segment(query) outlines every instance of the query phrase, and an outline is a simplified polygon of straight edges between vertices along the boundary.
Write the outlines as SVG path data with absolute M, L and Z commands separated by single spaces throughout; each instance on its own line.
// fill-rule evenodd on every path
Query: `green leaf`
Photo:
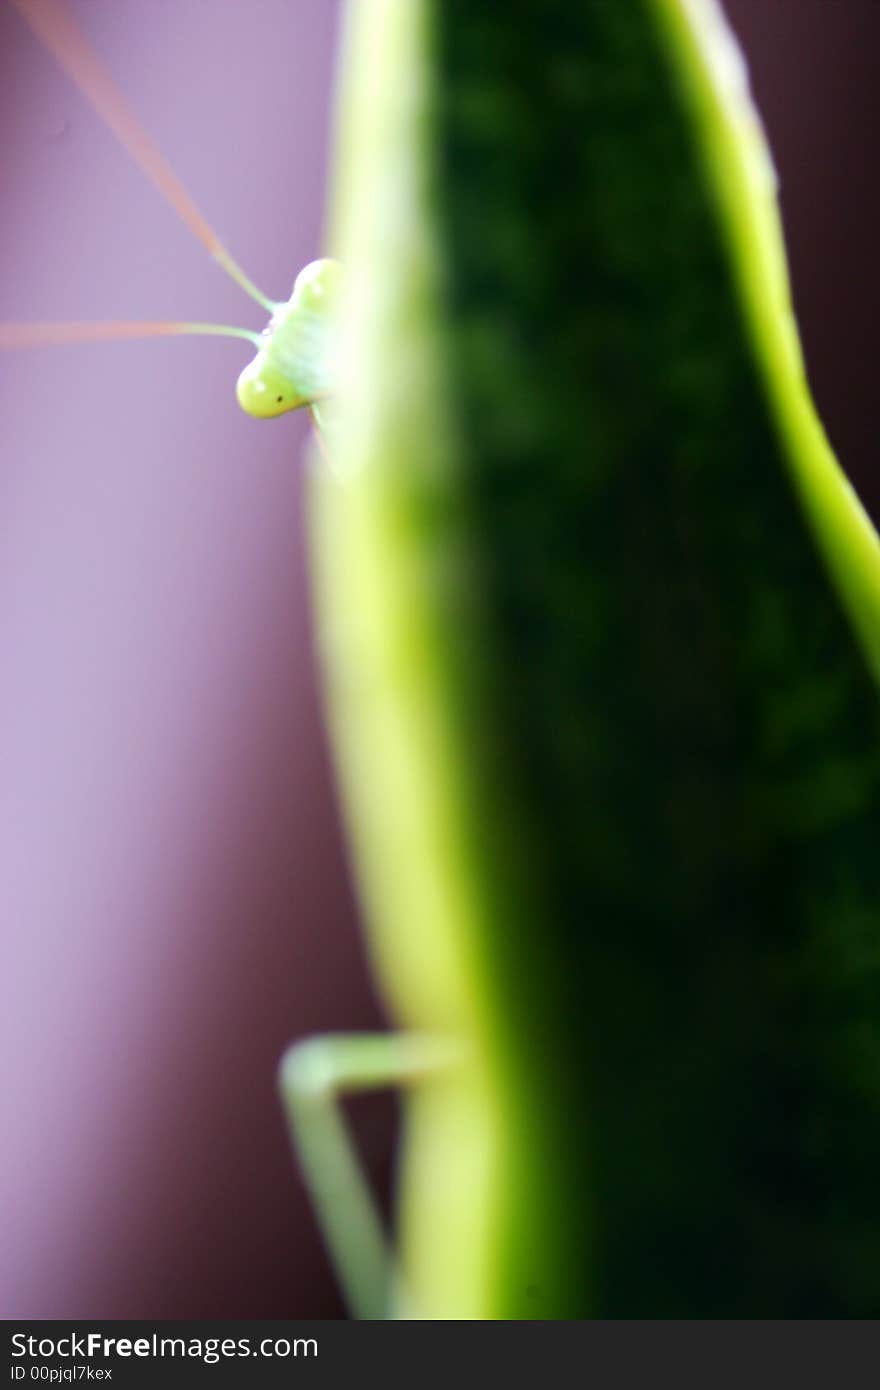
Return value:
M 713 5 L 692 0 L 509 0 L 503 7 L 453 0 L 377 0 L 352 6 L 340 122 L 335 241 L 353 285 L 344 324 L 346 383 L 332 470 L 316 479 L 314 521 L 317 601 L 339 759 L 379 979 L 396 1022 L 465 1038 L 471 1063 L 409 1101 L 400 1204 L 405 1271 L 423 1317 L 870 1317 L 880 1305 L 880 856 L 878 848 L 880 561 L 876 536 L 833 459 L 809 398 L 789 298 L 769 161 L 735 47 Z

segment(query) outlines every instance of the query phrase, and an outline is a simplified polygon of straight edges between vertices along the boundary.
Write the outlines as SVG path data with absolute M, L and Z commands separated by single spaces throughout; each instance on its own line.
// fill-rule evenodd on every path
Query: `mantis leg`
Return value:
M 400 1303 L 402 1291 L 390 1243 L 339 1106 L 341 1096 L 396 1085 L 409 1085 L 450 1064 L 458 1053 L 446 1040 L 413 1034 L 337 1035 L 318 1037 L 292 1045 L 281 1060 L 279 1083 L 291 1138 L 301 1163 L 323 1233 L 348 1303 L 356 1319 L 383 1319 Z

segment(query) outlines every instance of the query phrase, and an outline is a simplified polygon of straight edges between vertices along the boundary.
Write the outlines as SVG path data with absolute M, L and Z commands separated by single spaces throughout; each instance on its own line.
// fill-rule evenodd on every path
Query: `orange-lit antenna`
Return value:
M 253 284 L 222 244 L 151 139 L 139 124 L 113 80 L 89 45 L 63 0 L 11 0 L 24 19 L 55 57 L 132 157 L 149 177 L 199 241 L 226 272 L 247 294 L 271 312 L 277 306 Z M 130 333 L 121 333 L 114 336 L 135 336 Z
M 259 347 L 261 342 L 260 334 L 239 327 L 196 322 L 148 321 L 86 321 L 88 322 L 8 323 L 0 322 L 0 351 L 25 348 L 100 341 L 186 335 L 226 336 L 244 339 Z

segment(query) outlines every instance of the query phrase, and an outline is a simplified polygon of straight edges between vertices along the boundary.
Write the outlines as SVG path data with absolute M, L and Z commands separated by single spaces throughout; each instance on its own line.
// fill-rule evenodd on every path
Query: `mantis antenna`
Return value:
M 153 182 L 192 233 L 230 277 L 253 299 L 272 313 L 277 305 L 259 290 L 236 262 L 207 222 L 167 162 L 134 116 L 114 81 L 88 43 L 62 0 L 11 0 L 36 35 L 43 42 L 135 161 Z M 166 330 L 173 332 L 194 331 L 192 326 L 166 326 Z M 131 331 L 114 334 L 103 332 L 97 336 L 135 336 Z M 148 337 L 158 331 L 148 325 Z M 208 331 L 200 326 L 196 331 Z
M 12 322 L 0 323 L 0 351 L 24 348 L 98 341 L 182 335 L 205 335 L 235 337 L 247 340 L 260 347 L 260 334 L 239 327 L 196 322 L 144 321 L 95 321 L 91 322 Z

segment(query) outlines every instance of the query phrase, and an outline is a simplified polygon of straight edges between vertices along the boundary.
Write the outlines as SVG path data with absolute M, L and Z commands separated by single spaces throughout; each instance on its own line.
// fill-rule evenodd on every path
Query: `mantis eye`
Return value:
M 272 418 L 303 406 L 308 402 L 268 359 L 265 351 L 260 351 L 241 373 L 237 383 L 237 399 L 242 409 L 249 415 L 256 418 Z
M 328 258 L 322 258 L 309 263 L 300 271 L 295 281 L 291 300 L 294 305 L 315 312 L 326 312 L 334 307 L 341 286 L 342 268 L 339 262 Z

